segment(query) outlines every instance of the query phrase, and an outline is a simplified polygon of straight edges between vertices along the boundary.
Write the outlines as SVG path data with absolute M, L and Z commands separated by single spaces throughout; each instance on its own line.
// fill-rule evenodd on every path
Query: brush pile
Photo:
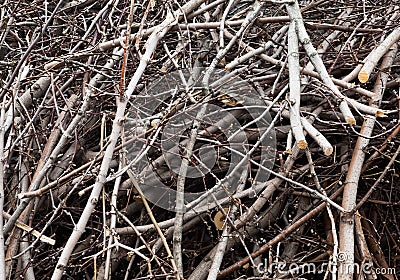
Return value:
M 268 0 L 262 1 L 208 0 L 172 1 L 157 0 L 135 1 L 110 0 L 40 1 L 11 1 L 1 5 L 0 54 L 0 210 L 0 279 L 290 279 L 398 279 L 400 256 L 400 156 L 400 76 L 398 44 L 400 37 L 400 5 L 394 1 L 326 1 Z

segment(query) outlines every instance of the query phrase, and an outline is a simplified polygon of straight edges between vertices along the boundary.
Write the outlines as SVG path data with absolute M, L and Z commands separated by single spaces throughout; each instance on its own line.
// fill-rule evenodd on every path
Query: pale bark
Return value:
M 339 107 L 345 118 L 345 121 L 349 124 L 355 124 L 355 119 L 349 108 L 344 96 L 343 96 L 330 77 L 322 60 L 318 53 L 312 44 L 312 42 L 305 28 L 303 20 L 297 0 L 295 0 L 293 4 L 287 5 L 287 9 L 289 16 L 296 24 L 296 30 L 299 40 L 305 49 L 308 56 L 313 64 L 321 79 L 324 83 L 329 89 L 337 98 L 341 100 Z
M 301 92 L 300 81 L 300 66 L 299 62 L 298 41 L 296 31 L 296 24 L 294 20 L 289 24 L 288 39 L 288 56 L 289 78 L 289 109 L 291 129 L 294 137 L 296 140 L 297 146 L 301 149 L 305 149 L 308 145 L 305 139 L 303 131 L 303 127 L 301 122 L 300 111 L 300 96 Z
M 365 83 L 367 82 L 372 72 L 376 66 L 378 62 L 389 50 L 392 46 L 400 40 L 400 28 L 396 28 L 387 36 L 383 42 L 368 55 L 364 62 L 364 64 L 361 69 L 358 75 L 358 78 L 360 82 Z
M 5 195 L 4 188 L 4 158 L 3 160 L 4 152 L 4 136 L 5 132 L 4 121 L 5 115 L 4 100 L 0 106 L 0 279 L 5 280 L 7 276 L 5 273 L 6 269 L 5 262 L 5 245 L 4 241 L 5 241 L 3 228 L 4 220 L 2 214 L 4 210 Z
M 375 122 L 375 117 L 369 116 L 365 120 L 361 129 L 360 133 L 367 137 L 358 137 L 346 178 L 346 182 L 344 188 L 342 205 L 346 212 L 342 214 L 340 221 L 340 233 L 339 237 L 340 251 L 345 257 L 343 261 L 339 263 L 339 269 L 338 273 L 339 279 L 347 280 L 352 280 L 354 272 L 354 250 L 355 246 L 354 233 L 354 214 L 352 211 L 356 205 L 356 201 L 358 189 L 358 185 L 360 178 L 362 166 L 363 166 L 365 157 L 365 147 L 368 146 Z M 388 76 L 386 72 L 383 71 L 379 73 L 374 89 L 376 94 L 375 98 L 370 101 L 370 106 L 378 108 L 381 102 Z M 382 61 L 382 70 L 388 69 L 392 64 L 397 51 L 397 47 L 394 47 Z
M 54 163 L 64 146 L 71 138 L 74 130 L 81 120 L 82 116 L 88 109 L 90 105 L 91 98 L 94 93 L 94 89 L 105 77 L 101 74 L 97 74 L 91 81 L 88 87 L 85 88 L 86 92 L 83 102 L 79 111 L 77 115 L 76 115 L 63 133 L 58 143 L 51 152 L 50 157 L 46 161 L 42 169 L 35 171 L 38 173 L 34 175 L 34 181 L 32 181 L 29 191 L 35 191 L 40 185 L 42 180 L 45 176 L 49 169 Z M 21 201 L 21 203 L 5 225 L 4 228 L 5 234 L 11 231 L 14 224 L 17 219 L 27 206 L 30 201 L 30 198 L 26 198 Z M 114 60 L 110 59 L 105 66 L 105 69 L 111 68 L 114 64 Z M 118 51 L 114 54 L 117 58 L 120 56 Z
M 136 87 L 149 61 L 157 46 L 158 41 L 164 36 L 172 24 L 177 21 L 182 14 L 182 13 L 179 9 L 174 15 L 168 14 L 166 19 L 159 25 L 146 42 L 146 51 L 142 57 L 138 68 L 132 78 L 123 97 L 117 99 L 117 111 L 114 120 L 109 143 L 106 149 L 99 173 L 97 181 L 93 188 L 90 196 L 83 212 L 60 257 L 58 261 L 57 266 L 52 276 L 51 280 L 61 279 L 64 269 L 67 265 L 72 251 L 85 229 L 87 223 L 97 203 L 101 191 L 106 180 L 106 176 L 121 129 L 123 119 L 126 106 L 129 99 Z M 192 10 L 203 2 L 199 0 L 192 0 L 182 7 L 183 12 L 186 13 Z

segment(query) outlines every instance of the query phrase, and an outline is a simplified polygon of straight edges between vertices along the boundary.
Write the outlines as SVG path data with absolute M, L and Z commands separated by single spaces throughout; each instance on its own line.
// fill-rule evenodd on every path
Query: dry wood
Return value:
M 361 69 L 358 75 L 358 78 L 360 82 L 365 83 L 367 82 L 371 74 L 378 62 L 389 50 L 392 46 L 393 44 L 397 43 L 400 39 L 400 28 L 397 28 L 392 31 L 380 45 L 369 54 L 365 60 L 364 64 Z
M 308 145 L 305 139 L 303 131 L 303 127 L 301 122 L 300 111 L 300 96 L 301 92 L 300 85 L 300 71 L 298 45 L 298 40 L 296 32 L 296 24 L 294 20 L 289 24 L 288 37 L 288 56 L 289 78 L 289 106 L 290 122 L 291 128 L 293 135 L 296 140 L 297 146 L 301 149 L 305 149 Z
M 259 249 L 250 256 L 253 258 L 270 249 L 274 245 L 282 240 L 291 233 L 299 227 L 305 222 L 312 218 L 312 217 L 320 212 L 326 205 L 324 202 L 295 222 L 286 228 L 279 234 L 265 244 Z M 250 258 L 246 257 L 233 265 L 221 271 L 219 275 L 220 277 L 228 275 L 242 266 L 248 262 Z M 332 194 L 332 199 L 340 195 L 341 191 L 337 191 L 333 196 Z
M 346 209 L 346 213 L 343 213 L 340 222 L 340 251 L 346 258 L 339 264 L 339 279 L 352 279 L 354 272 L 353 266 L 354 260 L 354 250 L 355 246 L 354 235 L 354 215 L 353 210 L 356 206 L 356 202 L 361 170 L 364 163 L 365 155 L 364 149 L 369 143 L 369 138 L 372 134 L 375 121 L 375 117 L 368 117 L 365 120 L 361 129 L 361 135 L 358 139 L 353 153 L 352 158 L 346 178 L 342 204 L 343 208 Z M 388 74 L 382 71 L 379 74 L 374 88 L 376 95 L 374 99 L 370 101 L 370 106 L 379 107 L 382 100 L 386 82 L 388 78 Z M 397 50 L 397 46 L 395 46 L 382 61 L 381 70 L 386 70 L 392 66 Z
M 271 279 L 294 278 L 321 279 L 396 279 L 400 231 L 399 219 L 400 191 L 398 187 L 400 140 L 399 56 L 395 55 L 400 35 L 398 24 L 400 7 L 393 1 L 309 1 L 277 0 L 257 1 L 218 0 L 136 1 L 131 0 L 23 1 L 6 0 L 0 8 L 0 184 L 0 279 L 217 279 Z M 342 273 L 343 265 L 370 267 L 375 273 Z M 154 192 L 174 191 L 156 201 L 149 193 L 149 186 L 158 187 L 166 187 Z M 315 265 L 317 269 L 331 266 L 320 273 L 302 273 L 309 265 Z M 167 92 L 159 79 L 168 79 L 172 74 Z M 153 95 L 158 102 L 139 102 Z M 187 130 L 172 130 L 184 123 Z M 286 261 L 286 268 L 278 270 L 281 261 Z M 203 115 L 200 108 L 213 108 Z M 173 205 L 166 210 L 159 202 Z

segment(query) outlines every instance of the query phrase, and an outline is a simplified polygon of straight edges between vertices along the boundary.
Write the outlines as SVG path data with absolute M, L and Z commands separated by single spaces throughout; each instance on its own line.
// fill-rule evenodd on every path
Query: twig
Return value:
M 297 0 L 295 0 L 293 5 L 286 5 L 289 16 L 296 24 L 296 29 L 299 40 L 302 44 L 305 49 L 308 56 L 313 64 L 321 79 L 324 83 L 335 95 L 340 101 L 339 107 L 345 118 L 345 121 L 349 124 L 354 124 L 356 123 L 355 119 L 348 106 L 346 98 L 341 94 L 339 90 L 335 85 L 330 77 L 326 69 L 322 60 L 316 50 L 313 46 L 311 40 L 306 31 L 303 20 Z
M 298 44 L 297 33 L 296 35 L 295 26 L 296 24 L 294 20 L 289 24 L 288 39 L 288 56 L 289 78 L 289 108 L 290 122 L 291 128 L 293 135 L 296 140 L 297 146 L 301 149 L 305 149 L 308 145 L 303 132 L 303 127 L 301 122 L 300 113 L 300 71 L 299 59 Z
M 355 216 L 355 232 L 357 245 L 359 249 L 360 254 L 362 258 L 362 267 L 369 267 L 368 271 L 364 271 L 364 268 L 361 272 L 360 275 L 364 274 L 364 278 L 369 279 L 367 280 L 377 279 L 377 277 L 373 269 L 373 263 L 371 254 L 369 251 L 362 227 L 361 220 L 361 215 L 357 212 Z M 367 265 L 364 264 L 367 263 Z
M 225 47 L 224 42 L 224 34 L 223 36 L 224 31 L 226 18 L 232 6 L 236 0 L 230 0 L 226 8 L 225 9 L 221 19 L 219 28 L 220 30 L 219 41 L 219 45 L 220 49 L 223 49 Z
M 361 207 L 368 199 L 372 194 L 378 187 L 381 183 L 381 182 L 386 175 L 389 170 L 396 160 L 400 153 L 400 146 L 399 146 L 391 158 L 389 162 L 381 174 L 375 182 L 369 189 L 368 191 L 352 210 L 351 213 L 354 214 L 357 210 L 361 208 Z
M 332 269 L 328 269 L 330 270 L 332 276 L 332 280 L 336 280 L 337 274 L 337 269 L 338 247 L 338 237 L 336 229 L 336 224 L 331 208 L 329 204 L 327 204 L 326 207 L 328 215 L 330 219 L 331 224 L 331 228 L 333 239 L 334 246 L 333 247 L 333 253 L 331 257 L 332 259 Z M 309 149 L 306 150 L 306 154 L 309 164 L 309 168 L 310 172 L 313 177 L 314 181 L 316 187 L 322 194 L 327 195 L 325 191 L 321 186 L 317 175 L 315 171 L 314 164 L 311 153 Z
M 33 228 L 18 220 L 17 221 L 15 225 L 18 228 L 26 232 L 31 234 L 36 237 L 41 241 L 48 244 L 53 245 L 55 245 L 55 240 L 41 233 Z M 6 217 L 4 218 L 8 219 L 12 216 L 11 215 L 5 212 L 3 212 L 3 217 Z
M 393 45 L 395 43 L 400 40 L 400 27 L 394 29 L 379 46 L 370 53 L 365 60 L 364 64 L 361 69 L 358 75 L 358 78 L 360 82 L 365 83 L 367 82 L 373 70 L 377 64 L 380 59 L 386 54 Z
M 358 137 L 349 168 L 344 188 L 342 206 L 346 211 L 340 221 L 340 252 L 345 255 L 345 260 L 339 264 L 339 279 L 348 280 L 353 279 L 354 269 L 348 270 L 354 263 L 354 215 L 352 211 L 356 205 L 357 189 L 361 173 L 361 169 L 365 158 L 365 153 L 363 149 L 368 145 L 369 139 L 362 137 Z M 376 96 L 373 100 L 370 101 L 370 105 L 378 108 L 381 102 L 387 80 L 389 75 L 385 72 L 381 71 L 378 76 L 374 89 Z M 362 127 L 360 133 L 369 137 L 372 135 L 373 127 L 375 123 L 375 118 L 373 117 L 366 118 Z M 397 47 L 394 47 L 382 61 L 381 69 L 383 70 L 389 68 L 392 64 L 397 51 Z
M 370 97 L 374 97 L 374 93 L 368 90 L 366 90 L 354 84 L 343 81 L 339 79 L 333 78 L 331 78 L 333 82 L 339 86 L 366 96 Z M 260 54 L 260 58 L 272 64 L 280 66 L 284 66 L 283 62 L 265 54 Z M 307 68 L 303 68 L 300 72 L 313 77 L 322 79 L 319 73 L 312 71 L 308 70 Z M 240 45 L 245 48 L 249 51 L 253 51 L 256 50 L 243 42 L 239 42 Z M 226 30 L 225 35 L 231 38 L 232 38 L 233 35 L 227 31 Z
M 184 196 L 185 187 L 184 187 L 186 179 L 188 167 L 193 153 L 193 150 L 201 123 L 199 122 L 203 119 L 207 109 L 207 104 L 205 104 L 200 107 L 200 111 L 196 114 L 196 118 L 193 122 L 192 127 L 190 131 L 190 137 L 188 142 L 185 148 L 185 155 L 180 166 L 177 182 L 176 201 L 176 212 L 174 228 L 173 241 L 173 248 L 174 258 L 176 262 L 178 275 L 183 276 L 183 264 L 181 243 L 182 239 L 182 231 L 183 215 L 186 209 L 185 205 Z
M 119 186 L 121 182 L 121 177 L 117 177 L 115 181 L 114 186 L 111 197 L 111 208 L 110 213 L 111 217 L 110 221 L 109 230 L 110 234 L 109 235 L 108 243 L 107 247 L 109 247 L 113 244 L 115 236 L 115 231 L 117 220 L 117 215 L 116 210 L 118 206 L 117 205 L 117 196 L 119 188 Z M 111 257 L 112 253 L 111 250 L 107 250 L 106 260 L 104 266 L 105 266 L 104 273 L 105 279 L 109 279 L 110 275 L 111 263 Z M 122 167 L 122 162 L 120 159 L 119 168 L 120 170 Z M 122 158 L 122 155 L 119 157 Z
M 214 280 L 216 279 L 222 263 L 224 254 L 225 254 L 229 238 L 232 238 L 230 233 L 233 227 L 231 224 L 234 219 L 235 219 L 235 215 L 237 210 L 237 205 L 233 204 L 229 212 L 229 217 L 227 216 L 224 224 L 223 231 L 221 237 L 217 246 L 217 250 L 213 259 L 210 270 L 208 275 L 207 280 Z M 243 190 L 245 186 L 246 180 L 248 174 L 248 170 L 244 169 L 242 174 L 240 178 L 239 186 L 237 188 L 238 193 Z
M 5 132 L 4 130 L 5 110 L 4 106 L 6 101 L 4 99 L 0 106 L 0 280 L 6 280 L 5 260 L 5 252 L 4 235 L 3 226 L 4 222 L 2 212 L 3 214 L 5 196 L 4 191 L 4 136 Z
M 124 53 L 123 56 L 121 68 L 121 72 L 120 87 L 119 92 L 121 97 L 123 96 L 125 89 L 125 80 L 126 71 L 128 60 L 128 56 L 130 48 L 130 43 L 131 25 L 133 21 L 134 5 L 134 0 L 130 0 L 130 6 L 129 13 L 127 21 L 127 28 L 125 36 L 125 40 L 123 44 Z
M 236 58 L 231 62 L 224 67 L 228 71 L 232 70 L 235 67 L 244 62 L 257 55 L 259 55 L 265 52 L 274 45 L 274 42 L 279 40 L 280 38 L 284 36 L 288 29 L 288 26 L 284 26 L 279 30 L 278 30 L 268 42 L 263 45 L 265 46 L 260 47 L 249 52 L 242 56 Z
M 301 226 L 306 222 L 316 215 L 326 207 L 326 203 L 323 202 L 305 215 L 301 218 L 287 227 L 279 234 L 262 246 L 256 251 L 251 254 L 251 257 L 254 258 L 260 255 L 268 250 L 273 246 L 284 239 L 284 238 L 288 236 Z M 241 260 L 237 262 L 229 267 L 221 271 L 218 275 L 219 278 L 225 277 L 249 262 L 249 257 L 246 257 Z M 341 194 L 342 188 L 341 188 L 335 192 L 329 199 L 334 199 Z
M 323 134 L 322 134 L 306 119 L 302 117 L 301 122 L 304 128 L 307 132 L 317 143 L 322 149 L 323 151 L 326 156 L 330 156 L 333 152 L 333 148 L 329 141 L 325 138 Z
M 215 68 L 220 61 L 233 46 L 236 42 L 242 35 L 248 27 L 250 25 L 253 23 L 256 17 L 260 12 L 261 11 L 264 4 L 258 1 L 256 1 L 252 6 L 252 10 L 249 10 L 251 11 L 247 13 L 245 20 L 243 21 L 239 30 L 231 39 L 227 46 L 223 49 L 221 49 L 211 63 L 203 77 L 203 82 L 202 80 L 203 86 L 208 86 L 208 82 L 212 73 L 214 72 Z
M 95 87 L 103 78 L 102 74 L 97 74 L 91 81 L 85 89 L 87 92 L 85 96 L 79 112 L 73 119 L 66 130 L 65 130 L 56 146 L 52 151 L 50 157 L 46 161 L 42 169 L 38 170 L 34 177 L 35 178 L 30 187 L 28 191 L 34 191 L 39 188 L 41 182 L 48 170 L 54 163 L 57 158 L 63 147 L 71 138 L 74 130 L 81 120 L 82 116 L 88 109 L 90 104 L 90 100 L 94 92 Z M 4 232 L 8 233 L 11 231 L 14 224 L 17 219 L 27 206 L 31 198 L 27 197 L 29 198 L 22 199 L 20 204 L 14 212 L 4 227 Z M 105 69 L 110 68 L 114 65 L 114 60 L 110 59 L 106 65 Z M 119 58 L 120 51 L 117 49 L 114 54 L 117 59 Z
M 158 224 L 144 195 L 132 171 L 128 170 L 127 172 L 130 178 L 130 179 L 138 192 L 142 200 L 147 212 L 148 213 L 153 224 L 157 232 L 163 243 L 165 249 L 167 253 L 167 257 L 170 261 L 174 270 L 174 274 L 176 274 L 177 279 L 181 279 L 181 277 L 179 274 L 178 269 L 170 249 L 164 235 L 161 230 Z M 136 227 L 133 227 L 134 230 L 137 231 Z

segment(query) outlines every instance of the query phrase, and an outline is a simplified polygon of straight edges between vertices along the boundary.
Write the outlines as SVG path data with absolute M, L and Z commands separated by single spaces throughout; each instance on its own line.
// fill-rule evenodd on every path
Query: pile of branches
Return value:
M 313 279 L 397 279 L 400 250 L 399 127 L 400 111 L 398 53 L 400 9 L 393 1 L 280 1 L 191 0 L 183 1 L 60 0 L 56 1 L 5 1 L 1 8 L 0 59 L 0 209 L 0 279 L 217 279 L 287 279 L 293 277 Z M 214 154 L 214 166 L 205 166 L 209 154 Z M 225 134 L 234 122 L 238 126 L 231 136 Z M 174 196 L 150 197 L 171 190 Z M 201 194 L 189 201 L 188 192 Z M 267 171 L 269 178 L 258 176 L 260 171 Z M 188 173 L 200 171 L 196 179 Z M 158 94 L 170 94 L 159 101 Z M 217 112 L 219 119 L 207 118 Z M 246 166 L 239 173 L 235 166 Z M 256 116 L 251 109 L 260 108 Z M 195 113 L 185 114 L 193 108 Z

